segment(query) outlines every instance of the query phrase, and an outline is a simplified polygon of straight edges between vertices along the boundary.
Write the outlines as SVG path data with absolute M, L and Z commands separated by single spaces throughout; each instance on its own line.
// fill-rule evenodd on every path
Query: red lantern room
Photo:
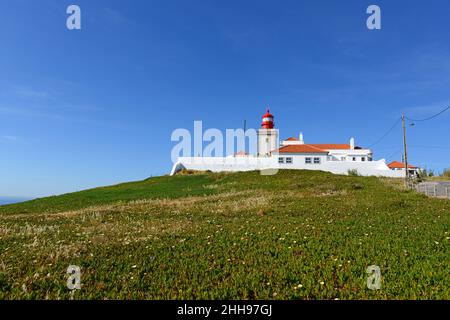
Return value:
M 262 117 L 262 123 L 261 125 L 263 129 L 273 129 L 274 127 L 274 118 L 272 114 L 270 114 L 270 112 L 268 108 L 266 112 Z

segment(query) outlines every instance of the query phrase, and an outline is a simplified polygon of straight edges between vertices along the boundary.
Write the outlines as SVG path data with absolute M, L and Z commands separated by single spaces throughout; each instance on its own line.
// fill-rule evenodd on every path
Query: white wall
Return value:
M 365 176 L 376 176 L 397 177 L 399 178 L 404 177 L 404 173 L 390 170 L 384 159 L 376 161 L 327 161 L 327 155 L 321 154 L 295 155 L 297 154 L 285 155 L 282 154 L 275 157 L 285 157 L 293 157 L 293 163 L 289 164 L 285 163 L 279 164 L 279 168 L 284 169 L 294 169 L 317 170 L 328 171 L 337 174 L 348 174 L 348 170 L 357 170 L 358 174 Z M 305 157 L 310 157 L 313 159 L 318 156 L 321 160 L 321 164 L 309 164 L 305 163 Z
M 173 165 L 171 175 L 182 169 L 198 170 L 203 171 L 209 170 L 213 172 L 230 171 L 230 172 L 245 171 L 269 169 L 277 167 L 276 162 L 277 158 L 273 157 L 256 157 L 251 156 L 247 157 L 182 157 L 178 158 L 178 162 Z
M 305 169 L 318 170 L 322 170 L 324 164 L 327 160 L 327 155 L 322 153 L 316 154 L 307 154 L 309 155 L 301 154 L 284 154 L 274 155 L 277 159 L 277 163 L 280 157 L 284 159 L 284 163 L 279 163 L 279 168 L 286 169 L 300 169 L 298 168 Z M 286 158 L 293 158 L 293 163 L 291 164 L 286 163 Z M 314 164 L 314 158 L 320 158 L 320 164 Z M 306 158 L 311 158 L 311 164 L 306 164 L 305 161 Z
M 257 154 L 261 156 L 265 156 L 270 155 L 271 151 L 278 149 L 279 134 L 278 129 L 259 129 L 257 135 L 257 140 L 258 142 L 257 147 Z
M 171 173 L 171 175 L 182 169 L 199 170 L 203 171 L 208 170 L 215 172 L 228 171 L 232 172 L 271 169 L 294 169 L 317 170 L 327 171 L 337 174 L 348 174 L 348 170 L 357 170 L 360 175 L 367 176 L 380 176 L 401 178 L 404 177 L 404 172 L 390 170 L 387 166 L 384 159 L 377 161 L 366 162 L 326 161 L 327 156 L 323 154 L 311 155 L 311 157 L 321 157 L 321 164 L 305 164 L 304 159 L 306 155 L 293 155 L 293 164 L 278 164 L 278 155 L 270 157 L 212 157 L 180 157 L 173 167 Z
M 344 158 L 345 156 L 345 161 L 353 161 L 353 157 L 355 157 L 357 162 L 358 161 L 362 161 L 362 157 L 364 157 L 366 162 L 369 159 L 367 158 L 372 157 L 372 151 L 369 149 L 356 149 L 352 150 L 329 150 L 329 155 L 334 157 L 339 160 L 341 160 L 343 156 Z

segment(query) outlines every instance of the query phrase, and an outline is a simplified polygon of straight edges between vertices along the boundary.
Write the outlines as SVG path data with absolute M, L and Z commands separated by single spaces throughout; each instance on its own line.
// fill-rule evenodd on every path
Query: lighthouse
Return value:
M 267 109 L 266 113 L 262 116 L 262 120 L 261 127 L 258 131 L 258 145 L 257 154 L 261 157 L 270 156 L 272 151 L 276 150 L 278 147 L 278 130 L 274 128 L 274 116 L 271 114 L 269 109 Z

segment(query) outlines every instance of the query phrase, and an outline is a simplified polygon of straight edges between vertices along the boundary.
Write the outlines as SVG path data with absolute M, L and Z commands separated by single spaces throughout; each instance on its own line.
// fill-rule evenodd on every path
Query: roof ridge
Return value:
M 326 152 L 326 150 L 322 149 L 317 147 L 312 144 L 302 144 L 304 145 L 308 145 L 308 146 L 318 150 Z
M 294 145 L 287 145 L 279 147 L 276 151 L 281 152 L 286 151 L 284 152 L 291 153 L 328 153 L 328 151 L 312 146 L 308 144 L 298 144 Z M 299 149 L 305 149 L 300 151 L 294 151 Z

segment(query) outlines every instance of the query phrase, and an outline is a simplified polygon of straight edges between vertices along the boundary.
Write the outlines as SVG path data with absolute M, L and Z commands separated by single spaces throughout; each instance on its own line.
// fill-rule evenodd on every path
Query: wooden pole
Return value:
M 404 153 L 404 157 L 405 175 L 405 186 L 408 187 L 409 174 L 408 169 L 408 162 L 407 151 L 406 132 L 405 117 L 403 113 L 402 115 L 402 119 L 403 135 Z

